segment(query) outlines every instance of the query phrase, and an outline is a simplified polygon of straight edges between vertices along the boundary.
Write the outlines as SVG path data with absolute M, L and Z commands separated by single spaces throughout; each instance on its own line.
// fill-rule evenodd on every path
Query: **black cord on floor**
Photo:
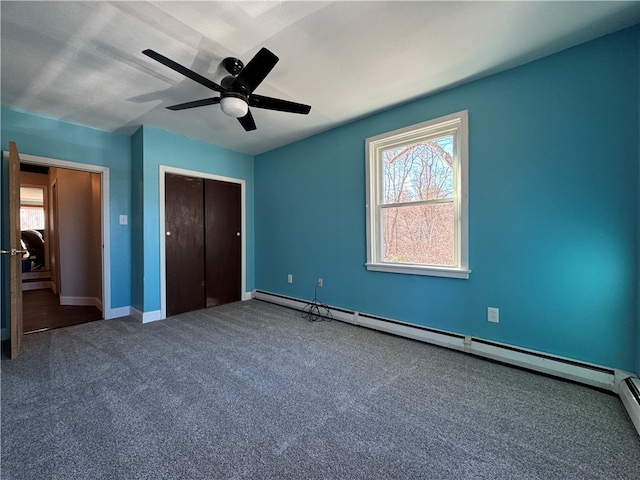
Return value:
M 333 318 L 332 314 L 328 306 L 322 303 L 317 297 L 317 291 L 318 285 L 316 284 L 314 295 L 314 299 L 303 308 L 302 315 L 303 318 L 307 318 L 310 322 L 319 321 L 331 321 Z

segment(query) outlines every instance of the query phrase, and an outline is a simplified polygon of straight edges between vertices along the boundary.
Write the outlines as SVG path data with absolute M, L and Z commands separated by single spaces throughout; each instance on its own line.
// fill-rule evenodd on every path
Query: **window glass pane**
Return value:
M 44 209 L 39 207 L 20 207 L 20 214 L 21 230 L 33 229 L 36 230 L 43 230 L 45 227 L 45 220 Z
M 441 266 L 455 266 L 454 202 L 449 202 L 427 205 L 382 208 L 383 236 L 383 262 L 421 264 Z
M 44 189 L 35 187 L 20 187 L 20 203 L 23 205 L 29 205 L 44 206 Z
M 447 198 L 452 197 L 454 190 L 453 161 L 454 135 L 447 135 L 414 144 L 396 147 L 382 151 L 383 204 L 388 204 Z

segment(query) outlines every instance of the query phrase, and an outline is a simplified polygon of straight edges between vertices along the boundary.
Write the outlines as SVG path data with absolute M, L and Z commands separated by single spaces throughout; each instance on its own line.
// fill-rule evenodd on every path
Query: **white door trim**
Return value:
M 103 315 L 105 319 L 112 319 L 110 277 L 111 277 L 110 266 L 110 238 L 109 207 L 110 203 L 109 180 L 109 168 L 90 164 L 87 164 L 20 153 L 20 162 L 38 165 L 56 167 L 95 173 L 99 173 L 101 177 L 101 192 L 102 214 L 101 222 L 102 240 L 102 297 Z

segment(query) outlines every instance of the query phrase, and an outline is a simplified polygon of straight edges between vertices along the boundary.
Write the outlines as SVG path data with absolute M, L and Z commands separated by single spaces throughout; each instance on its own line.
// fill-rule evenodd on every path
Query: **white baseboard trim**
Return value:
M 551 375 L 617 393 L 620 385 L 631 374 L 610 368 L 536 351 L 461 334 L 430 328 L 357 312 L 329 306 L 330 311 L 334 319 L 369 328 L 449 348 L 538 372 Z M 309 303 L 303 300 L 254 289 L 254 298 L 296 309 L 301 310 Z
M 60 305 L 86 306 L 94 306 L 102 311 L 102 302 L 100 298 L 94 297 L 80 297 L 64 296 L 60 295 Z
M 148 323 L 156 321 L 161 320 L 163 319 L 162 314 L 160 310 L 155 310 L 157 311 L 144 312 L 142 320 L 142 323 Z
M 160 310 L 146 312 L 142 312 L 134 307 L 130 307 L 131 311 L 130 315 L 135 319 L 142 323 L 147 323 L 163 319 Z
M 117 318 L 126 316 L 130 316 L 142 323 L 147 323 L 160 320 L 163 320 L 161 310 L 147 312 L 143 312 L 133 307 L 122 307 L 117 309 L 112 309 L 111 314 L 111 318 Z M 253 292 L 245 292 L 241 297 L 241 301 L 251 300 L 253 297 Z
M 620 384 L 619 395 L 639 435 L 640 435 L 640 380 L 636 377 L 628 377 Z
M 131 307 L 129 306 L 124 306 L 126 307 L 122 307 L 112 308 L 110 314 L 109 319 L 121 318 L 124 317 L 131 316 Z

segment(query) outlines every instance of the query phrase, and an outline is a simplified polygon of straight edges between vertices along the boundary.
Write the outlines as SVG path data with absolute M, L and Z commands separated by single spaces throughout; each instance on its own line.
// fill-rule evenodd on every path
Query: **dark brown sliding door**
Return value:
M 206 276 L 206 305 L 209 307 L 241 300 L 241 188 L 239 184 L 205 179 L 205 202 Z
M 165 218 L 166 302 L 167 316 L 204 308 L 205 304 L 205 263 L 203 185 L 203 179 L 170 174 L 167 172 L 165 179 Z
M 166 304 L 167 316 L 241 300 L 241 244 L 241 186 L 234 183 L 176 175 L 167 173 L 165 177 L 165 210 Z

